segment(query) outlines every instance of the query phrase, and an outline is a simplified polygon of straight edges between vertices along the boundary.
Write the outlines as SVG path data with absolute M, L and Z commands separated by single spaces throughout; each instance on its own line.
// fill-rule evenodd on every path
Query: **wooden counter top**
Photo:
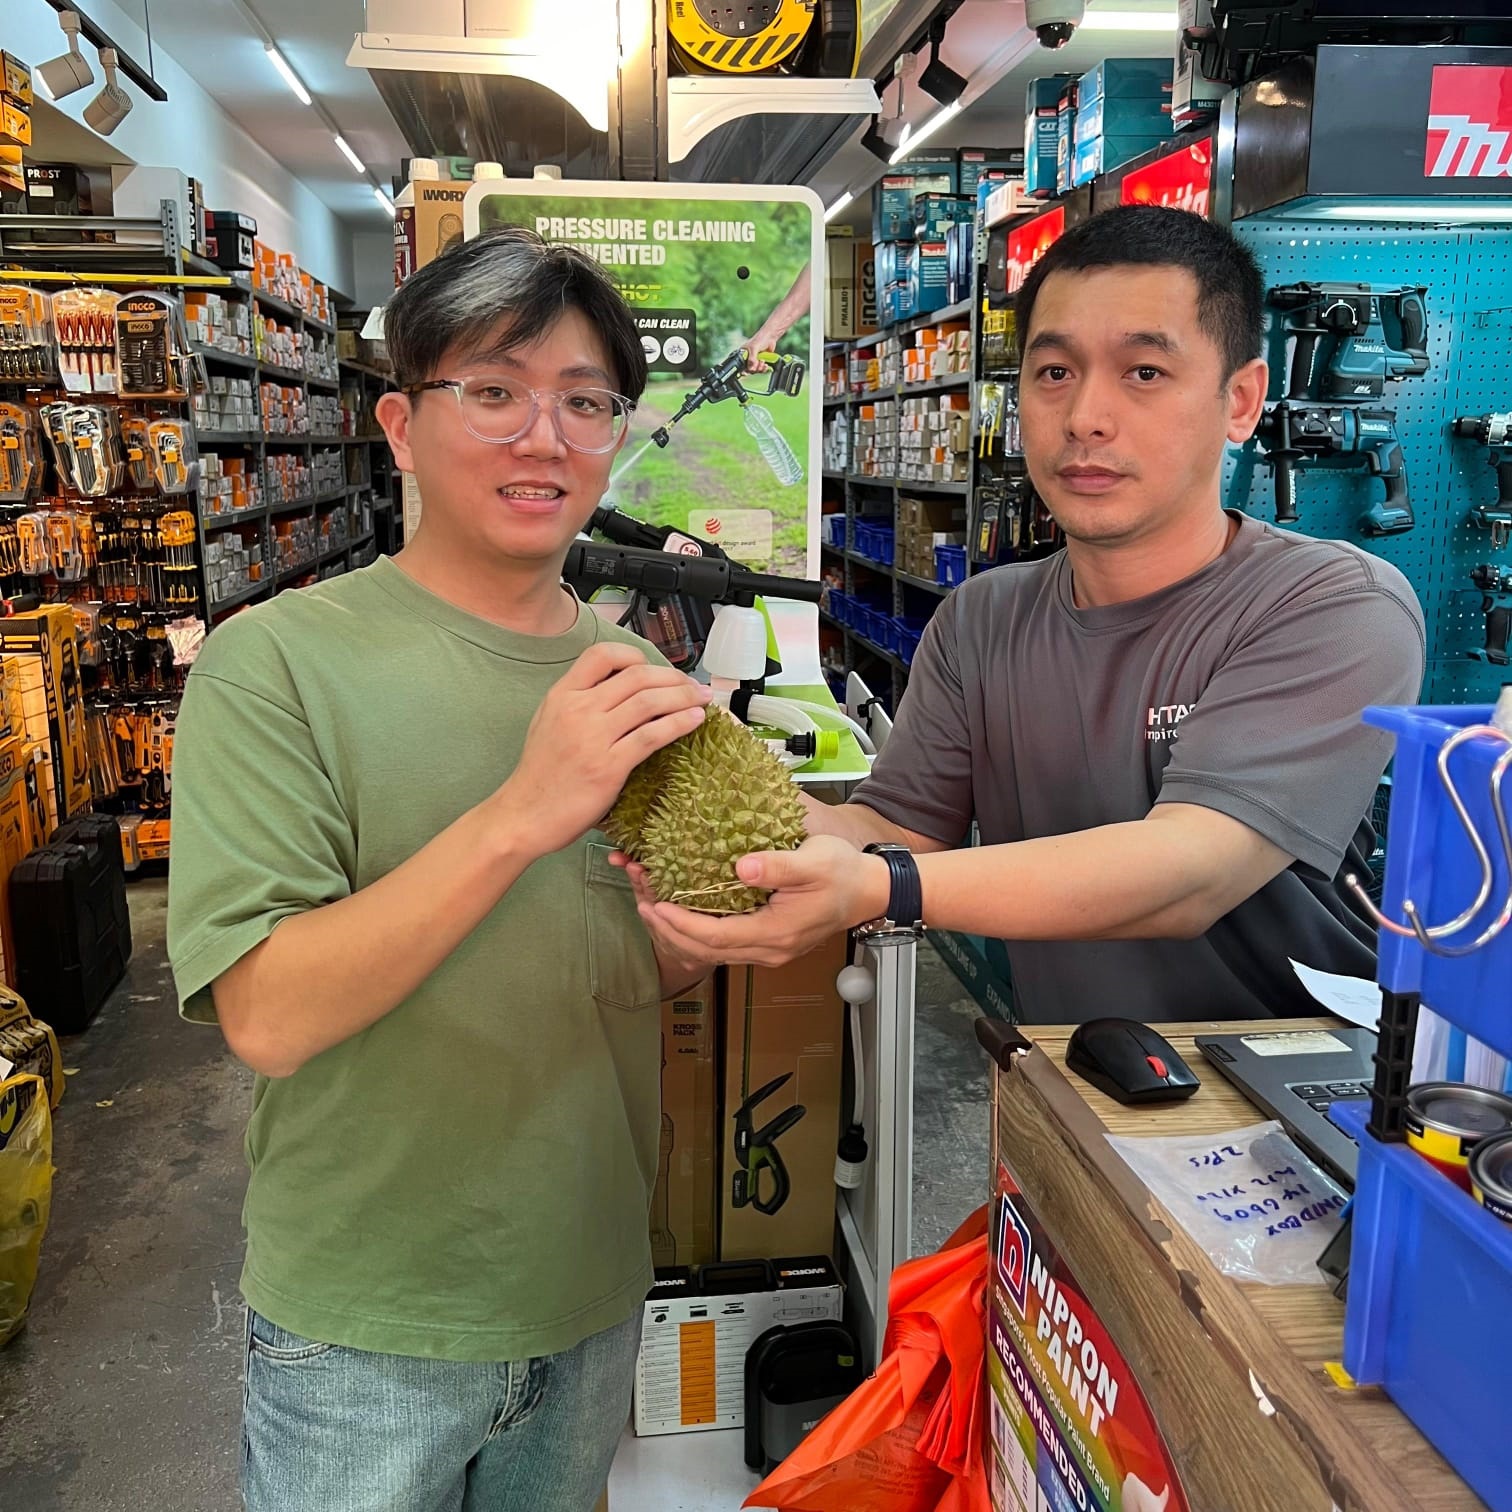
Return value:
M 1161 1348 L 1150 1340 L 1184 1340 L 1180 1351 L 1212 1350 L 1206 1370 L 1238 1378 L 1221 1417 L 1215 1405 L 1213 1432 L 1220 1434 L 1242 1399 L 1255 1414 L 1254 1385 L 1258 1382 L 1278 1411 L 1269 1421 L 1280 1426 L 1270 1462 L 1254 1464 L 1253 1495 L 1214 1492 L 1229 1483 L 1200 1422 L 1187 1446 L 1196 1480 L 1208 1486 L 1201 1512 L 1247 1512 L 1261 1508 L 1330 1512 L 1330 1499 L 1347 1512 L 1464 1512 L 1484 1505 L 1380 1390 L 1340 1388 L 1323 1367 L 1342 1358 L 1344 1307 L 1325 1285 L 1270 1288 L 1236 1282 L 1222 1275 L 1106 1143 L 1105 1134 L 1144 1136 L 1220 1133 L 1266 1118 L 1211 1066 L 1193 1044 L 1195 1034 L 1257 1032 L 1254 1022 L 1156 1026 L 1203 1081 L 1198 1093 L 1185 1102 L 1138 1107 L 1120 1105 L 1064 1068 L 1065 1048 L 1075 1026 L 1017 1026 L 1037 1050 L 1015 1056 L 1012 1071 L 998 1074 L 996 1150 L 1004 1157 L 1030 1204 L 1050 1228 L 1100 1315 L 1133 1363 L 1142 1346 L 1147 1365 L 1139 1374 L 1163 1378 L 1146 1385 L 1170 1439 L 1172 1412 L 1203 1378 L 1197 1368 L 1183 1385 L 1162 1369 Z M 1235 1434 L 1234 1451 L 1254 1454 L 1258 1424 L 1243 1424 Z M 1327 1028 L 1332 1020 L 1288 1020 L 1277 1029 Z M 1143 1289 L 1128 1280 L 1131 1266 L 1143 1266 L 1149 1278 Z M 1312 1482 L 1288 1496 L 1282 1485 L 1291 1476 Z M 1215 1383 L 1214 1403 L 1234 1382 Z M 1040 1137 L 1047 1129 L 1060 1136 L 1060 1145 Z M 1188 1493 L 1198 1509 L 1199 1487 Z M 1195 1418 L 1208 1409 L 1193 1403 Z

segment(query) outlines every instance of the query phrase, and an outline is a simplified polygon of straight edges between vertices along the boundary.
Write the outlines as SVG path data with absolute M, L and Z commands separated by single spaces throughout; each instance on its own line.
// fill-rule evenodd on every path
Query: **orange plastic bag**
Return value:
M 985 1303 L 988 1274 L 987 1213 L 985 1205 L 935 1254 L 906 1263 L 892 1277 L 883 1357 L 875 1374 L 829 1414 L 799 1446 L 746 1500 L 745 1506 L 791 1512 L 989 1512 L 990 1503 L 983 1454 Z

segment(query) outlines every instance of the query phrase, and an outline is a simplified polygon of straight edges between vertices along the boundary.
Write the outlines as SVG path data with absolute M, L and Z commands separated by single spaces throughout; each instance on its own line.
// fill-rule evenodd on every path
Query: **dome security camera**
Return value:
M 1041 46 L 1052 50 L 1061 48 L 1070 40 L 1077 26 L 1082 23 L 1085 13 L 1084 0 L 1025 0 L 1025 19 L 1027 27 L 1035 32 Z

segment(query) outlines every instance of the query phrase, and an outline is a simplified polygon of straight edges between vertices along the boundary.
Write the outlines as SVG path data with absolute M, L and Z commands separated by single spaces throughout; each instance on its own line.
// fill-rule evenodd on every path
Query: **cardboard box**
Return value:
M 26 193 L 31 214 L 65 216 L 89 215 L 93 213 L 92 189 L 88 172 L 75 164 L 46 162 L 28 159 L 25 164 Z
M 831 1252 L 835 1220 L 834 1163 L 839 1136 L 844 1033 L 843 1005 L 836 988 L 836 977 L 846 963 L 846 939 L 843 935 L 785 967 L 726 967 L 720 1250 L 722 1260 L 737 1260 Z M 778 1126 L 770 1144 L 787 1175 L 788 1194 L 774 1213 L 760 1210 L 773 1203 L 775 1184 L 772 1168 L 760 1165 L 761 1135 Z M 736 1154 L 744 1132 L 753 1136 L 751 1154 L 745 1159 Z
M 422 267 L 462 240 L 462 205 L 470 186 L 468 182 L 420 181 L 414 184 L 414 205 L 404 208 L 412 214 L 414 231 L 414 268 Z
M 1124 138 L 1102 137 L 1077 145 L 1074 150 L 1072 172 L 1072 185 L 1081 185 L 1166 143 L 1170 138 L 1166 135 L 1145 136 Z
M 1183 45 L 1181 38 L 1188 32 L 1213 27 L 1211 0 L 1177 0 L 1177 49 L 1171 100 L 1173 125 L 1180 127 L 1196 124 L 1216 113 L 1223 98 L 1233 88 L 1228 82 L 1208 77 L 1203 70 L 1199 50 Z
M 0 92 L 24 109 L 30 110 L 34 100 L 31 69 L 28 64 L 10 52 L 0 52 Z
M 1132 99 L 1137 98 L 1170 100 L 1174 67 L 1169 60 L 1154 58 L 1108 58 L 1096 64 L 1080 77 L 1080 102 L 1082 106 L 1096 99 Z
M 1089 102 L 1083 99 L 1078 109 L 1074 132 L 1074 144 L 1078 145 L 1104 137 L 1167 136 L 1171 131 L 1170 99 L 1127 98 L 1099 98 Z
M 959 194 L 975 198 L 981 181 L 987 174 L 998 173 L 1008 177 L 1021 175 L 1025 165 L 1025 149 L 1020 149 L 964 148 L 958 150 L 959 168 Z
M 0 141 L 23 147 L 30 145 L 32 140 L 32 123 L 29 111 L 9 97 L 0 95 Z
M 651 1211 L 652 1260 L 658 1269 L 707 1264 L 718 1257 L 719 1174 L 718 1145 L 719 1086 L 717 977 L 713 977 L 700 987 L 662 1004 L 662 1112 L 658 1175 Z
M 823 1254 L 805 1258 L 661 1272 L 645 1303 L 642 1338 L 634 1390 L 634 1430 L 638 1437 L 743 1427 L 745 1358 L 752 1344 L 772 1326 L 842 1318 L 843 1288 L 832 1263 Z
M 28 743 L 44 743 L 51 759 L 51 777 L 57 823 L 85 809 L 91 801 L 85 721 L 74 616 L 67 606 L 49 605 L 33 614 L 0 619 L 0 655 L 16 657 L 22 689 L 22 705 Z
M 1056 128 L 1056 193 L 1064 195 L 1073 185 L 1077 100 L 1076 87 L 1074 83 L 1068 86 L 1057 107 Z
M 1058 104 L 1068 82 L 1074 75 L 1061 74 L 1033 79 L 1029 83 L 1026 94 L 1025 153 L 1025 187 L 1028 194 L 1037 198 L 1053 197 L 1055 192 L 1058 139 Z
M 0 741 L 0 981 L 15 982 L 17 973 L 16 943 L 9 909 L 9 878 L 15 866 L 41 842 L 36 833 L 36 816 L 34 800 L 28 789 L 28 780 L 35 780 L 30 754 L 18 735 Z

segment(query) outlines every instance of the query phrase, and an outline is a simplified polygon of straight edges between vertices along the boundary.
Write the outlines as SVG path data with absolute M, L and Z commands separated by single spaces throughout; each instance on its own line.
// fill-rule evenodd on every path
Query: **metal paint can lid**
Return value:
M 1407 1119 L 1418 1121 L 1422 1127 L 1474 1141 L 1512 1131 L 1512 1097 L 1483 1088 L 1452 1082 L 1421 1083 L 1409 1089 L 1407 1096 Z
M 1477 1146 L 1470 1159 L 1469 1172 L 1473 1193 L 1486 1209 L 1504 1221 L 1512 1221 L 1512 1133 L 1485 1139 Z

